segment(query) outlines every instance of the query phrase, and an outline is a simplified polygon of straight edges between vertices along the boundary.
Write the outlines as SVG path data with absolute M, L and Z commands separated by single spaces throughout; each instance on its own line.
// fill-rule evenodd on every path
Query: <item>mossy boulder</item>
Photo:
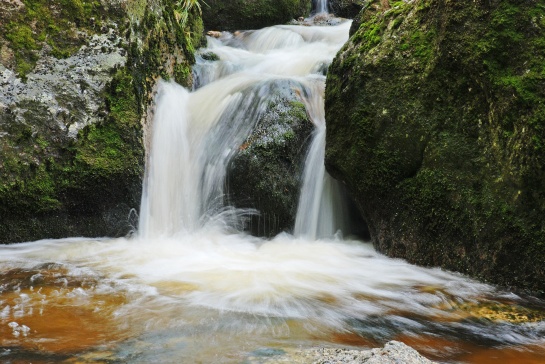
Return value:
M 278 24 L 286 23 L 293 19 L 303 16 L 304 17 L 310 14 L 310 8 L 311 0 L 208 0 L 201 5 L 204 24 L 207 30 L 227 30 L 232 31 L 236 30 L 257 29 Z
M 326 116 L 328 124 L 326 163 L 329 172 L 348 186 L 368 224 L 374 244 L 381 252 L 427 266 L 439 266 L 471 275 L 490 282 L 541 292 L 545 291 L 545 113 L 545 6 L 539 1 L 478 0 L 474 1 L 419 0 L 415 1 L 373 1 L 362 13 L 350 40 L 337 55 L 328 74 L 326 93 Z
M 145 149 L 145 134 L 148 109 L 158 76 L 174 78 L 181 83 L 190 84 L 190 65 L 193 60 L 193 51 L 201 42 L 203 29 L 197 8 L 184 9 L 167 0 L 134 1 L 24 0 L 0 4 L 0 21 L 7 26 L 1 28 L 0 35 L 0 243 L 72 236 L 122 236 L 135 228 L 135 212 L 139 208 Z
M 310 120 L 301 98 L 305 91 L 305 86 L 294 81 L 276 80 L 258 86 L 263 91 L 258 93 L 270 95 L 265 102 L 257 107 L 265 112 L 260 112 L 255 126 L 250 134 L 236 152 L 230 162 L 228 169 L 227 183 L 228 189 L 228 203 L 236 207 L 256 209 L 260 214 L 251 217 L 248 228 L 255 236 L 272 236 L 284 231 L 291 231 L 295 223 L 305 159 L 314 127 Z

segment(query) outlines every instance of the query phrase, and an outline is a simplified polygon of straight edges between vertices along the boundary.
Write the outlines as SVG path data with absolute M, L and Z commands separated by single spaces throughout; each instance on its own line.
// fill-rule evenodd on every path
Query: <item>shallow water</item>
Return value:
M 346 345 L 360 347 L 378 346 L 391 339 L 404 341 L 429 357 L 447 362 L 492 362 L 493 358 L 501 358 L 501 362 L 542 362 L 545 358 L 543 335 L 545 331 L 543 303 L 522 298 L 441 270 L 421 268 L 377 254 L 369 244 L 356 241 L 298 239 L 286 234 L 269 241 L 210 228 L 181 236 L 154 240 L 124 239 L 102 240 L 70 239 L 34 242 L 5 247 L 1 252 L 0 303 L 0 358 L 36 362 L 52 360 L 100 360 L 140 362 L 214 362 L 239 363 L 259 353 L 277 353 L 299 347 Z M 525 316 L 521 324 L 508 317 Z M 497 320 L 493 317 L 508 319 L 513 322 Z

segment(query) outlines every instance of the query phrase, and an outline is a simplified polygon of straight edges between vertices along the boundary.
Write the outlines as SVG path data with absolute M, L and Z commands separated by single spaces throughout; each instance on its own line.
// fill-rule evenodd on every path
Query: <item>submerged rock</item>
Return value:
M 257 29 L 273 25 L 285 23 L 303 16 L 307 16 L 310 12 L 310 0 L 207 0 L 205 4 L 201 5 L 204 24 L 207 29 L 236 30 Z
M 542 70 L 545 60 L 545 10 L 539 1 L 502 1 L 447 2 L 439 0 L 389 2 L 373 1 L 361 14 L 352 37 L 336 57 L 328 75 L 326 95 L 326 115 L 328 124 L 326 164 L 330 173 L 345 183 L 355 198 L 369 226 L 374 244 L 381 252 L 426 266 L 440 266 L 504 285 L 524 288 L 540 292 L 545 291 L 545 132 L 545 75 Z
M 166 1 L 131 2 L 115 0 L 85 4 L 79 1 L 53 1 L 45 2 L 3 2 L 0 6 L 0 22 L 5 25 L 0 32 L 0 243 L 72 236 L 121 236 L 135 228 L 133 211 L 139 208 L 144 161 L 145 125 L 148 119 L 148 108 L 158 76 L 171 77 L 184 84 L 191 84 L 189 65 L 194 60 L 193 51 L 202 38 L 202 26 L 197 9 L 183 9 Z M 180 16 L 182 10 L 189 15 L 185 18 Z

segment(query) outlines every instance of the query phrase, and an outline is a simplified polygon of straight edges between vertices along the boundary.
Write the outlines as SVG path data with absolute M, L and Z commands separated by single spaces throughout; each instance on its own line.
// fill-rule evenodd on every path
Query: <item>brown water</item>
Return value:
M 149 241 L 119 239 L 111 240 L 67 240 L 45 241 L 5 247 L 1 253 L 0 298 L 0 361 L 12 363 L 84 362 L 243 363 L 248 357 L 278 355 L 287 350 L 316 346 L 337 346 L 363 348 L 379 346 L 392 339 L 403 341 L 431 359 L 455 363 L 544 363 L 545 309 L 541 301 L 504 292 L 447 272 L 420 268 L 379 255 L 367 244 L 351 241 L 322 240 L 307 241 L 286 235 L 266 241 L 244 235 L 222 233 L 216 230 L 204 230 L 190 236 Z

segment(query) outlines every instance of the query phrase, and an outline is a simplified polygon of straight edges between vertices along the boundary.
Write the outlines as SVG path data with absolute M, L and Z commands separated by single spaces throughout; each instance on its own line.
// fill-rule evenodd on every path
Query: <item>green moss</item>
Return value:
M 132 150 L 130 140 L 124 140 L 123 135 L 124 132 L 116 126 L 111 124 L 99 126 L 94 125 L 85 129 L 80 137 L 81 141 L 76 150 L 75 163 L 74 167 L 83 175 L 90 175 L 93 177 L 106 177 L 121 174 L 131 175 L 139 165 L 138 154 L 137 150 Z
M 211 52 L 205 52 L 207 53 L 202 53 L 201 56 L 204 60 L 211 61 L 216 61 L 220 60 L 219 56 L 215 53 Z
M 41 50 L 46 42 L 51 47 L 53 56 L 60 58 L 65 58 L 73 54 L 83 43 L 83 38 L 78 35 L 78 31 L 93 33 L 106 18 L 119 20 L 120 14 L 113 8 L 107 13 L 99 1 L 63 0 L 23 0 L 24 6 L 15 12 L 4 15 L 7 26 L 0 31 L 0 36 L 8 41 L 8 45 L 13 51 L 15 55 L 15 69 L 22 78 L 33 69 L 37 60 L 37 52 Z
M 109 115 L 113 122 L 121 125 L 125 124 L 130 126 L 137 127 L 139 124 L 141 116 L 135 90 L 136 90 L 136 86 L 128 69 L 124 68 L 117 71 L 108 87 L 106 95 L 106 101 L 110 112 Z
M 190 87 L 192 83 L 192 79 L 191 66 L 188 64 L 178 64 L 174 66 L 174 80 L 179 84 L 186 87 Z
M 428 30 L 424 31 L 416 31 L 411 34 L 410 44 L 413 49 L 413 54 L 417 57 L 424 61 L 428 61 L 432 56 L 434 52 L 433 45 L 433 40 L 435 39 L 436 35 L 434 30 Z

